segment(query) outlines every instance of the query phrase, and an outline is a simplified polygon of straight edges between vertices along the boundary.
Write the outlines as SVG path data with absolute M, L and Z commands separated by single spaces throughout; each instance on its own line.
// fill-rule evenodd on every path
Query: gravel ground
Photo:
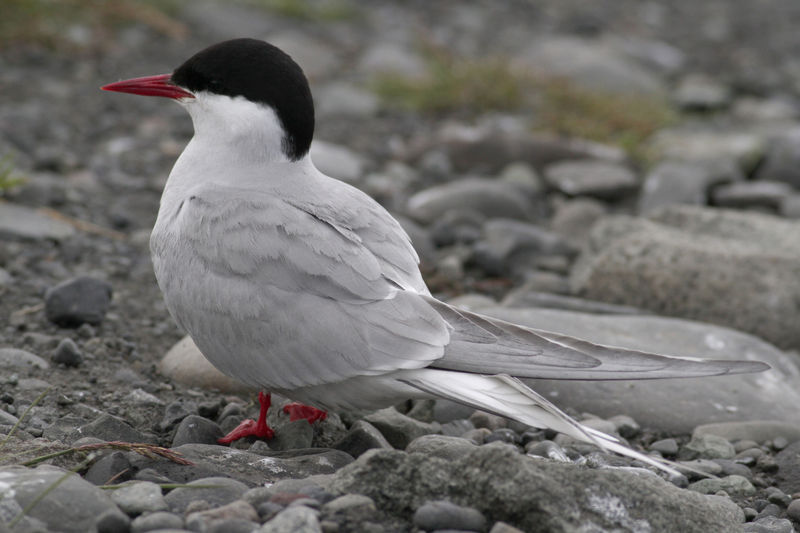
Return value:
M 0 210 L 0 430 L 13 433 L 0 449 L 0 531 L 392 532 L 397 531 L 723 531 L 790 532 L 800 521 L 800 337 L 796 326 L 800 310 L 800 41 L 796 37 L 800 6 L 794 2 L 630 2 L 373 2 L 355 5 L 342 16 L 291 17 L 240 3 L 191 2 L 173 16 L 180 38 L 139 23 L 115 29 L 68 26 L 57 49 L 28 44 L 8 45 L 0 55 L 0 156 L 10 154 L 23 183 L 4 191 Z M 683 475 L 671 477 L 555 434 L 440 401 L 412 402 L 372 413 L 333 413 L 322 423 L 291 422 L 277 410 L 270 415 L 276 439 L 218 447 L 215 440 L 257 409 L 254 393 L 208 370 L 168 315 L 154 279 L 147 242 L 166 175 L 191 133 L 189 117 L 166 101 L 100 93 L 98 86 L 116 79 L 168 72 L 197 50 L 218 40 L 245 35 L 264 38 L 286 49 L 308 73 L 317 104 L 317 133 L 311 156 L 321 169 L 369 192 L 401 218 L 420 253 L 426 278 L 436 295 L 498 317 L 608 343 L 667 353 L 767 361 L 774 369 L 761 375 L 639 383 L 530 383 L 540 392 L 592 427 L 618 435 L 631 446 L 678 462 Z M 667 102 L 670 117 L 627 152 L 609 141 L 560 135 L 546 115 L 555 102 L 530 89 L 510 111 L 461 108 L 418 113 L 376 98 L 373 82 L 385 73 L 417 80 L 427 72 L 431 49 L 458 57 L 500 57 L 515 72 L 527 72 L 624 105 L 601 120 L 615 121 L 640 101 Z M 633 116 L 653 113 L 653 103 Z

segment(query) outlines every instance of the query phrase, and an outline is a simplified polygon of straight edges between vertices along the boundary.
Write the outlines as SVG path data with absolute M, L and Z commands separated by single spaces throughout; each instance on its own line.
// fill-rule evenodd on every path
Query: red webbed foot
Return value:
M 313 407 L 294 402 L 283 406 L 283 412 L 290 415 L 290 421 L 294 422 L 295 420 L 306 419 L 310 424 L 318 420 L 323 421 L 327 418 L 327 412 Z
M 259 392 L 260 413 L 257 422 L 251 419 L 247 419 L 243 421 L 231 432 L 217 441 L 220 444 L 227 444 L 245 437 L 252 436 L 263 439 L 270 439 L 274 437 L 274 432 L 266 423 L 267 412 L 271 404 L 271 395 L 263 392 Z

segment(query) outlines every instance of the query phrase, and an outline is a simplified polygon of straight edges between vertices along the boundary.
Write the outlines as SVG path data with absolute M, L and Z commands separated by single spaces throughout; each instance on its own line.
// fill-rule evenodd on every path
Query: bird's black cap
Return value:
M 241 96 L 251 101 L 268 105 L 274 109 L 285 130 L 284 149 L 290 160 L 297 161 L 307 154 L 313 137 L 314 123 L 313 101 L 307 80 L 301 68 L 285 53 L 275 46 L 257 39 L 241 38 L 222 42 L 209 47 L 195 54 L 174 71 L 171 78 L 172 82 L 193 92 L 205 91 L 233 97 Z

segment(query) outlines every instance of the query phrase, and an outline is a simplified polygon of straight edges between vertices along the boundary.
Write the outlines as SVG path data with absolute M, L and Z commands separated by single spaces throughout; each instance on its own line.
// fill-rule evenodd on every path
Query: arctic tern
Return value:
M 524 327 L 457 308 L 432 297 L 420 273 L 418 256 L 403 228 L 382 206 L 360 190 L 319 172 L 308 156 L 314 129 L 314 109 L 309 85 L 300 67 L 280 49 L 256 39 L 234 39 L 205 48 L 169 74 L 126 80 L 104 86 L 105 90 L 170 98 L 182 105 L 191 116 L 195 133 L 169 174 L 150 242 L 155 273 L 170 313 L 215 367 L 240 381 L 324 409 L 377 409 L 411 398 L 444 398 L 541 428 L 548 428 L 670 471 L 662 462 L 631 449 L 617 439 L 579 423 L 521 382 L 519 378 L 618 380 L 708 376 L 763 371 L 770 367 L 760 362 L 679 358 L 599 345 L 565 335 Z M 268 438 L 273 435 L 265 420 L 270 397 L 262 393 L 259 422 L 246 421 L 222 442 L 248 435 Z M 311 420 L 325 416 L 323 412 L 295 404 L 291 414 Z

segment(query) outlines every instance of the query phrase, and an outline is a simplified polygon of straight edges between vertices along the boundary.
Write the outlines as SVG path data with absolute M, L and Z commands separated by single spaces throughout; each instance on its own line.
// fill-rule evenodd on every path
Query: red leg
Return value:
M 274 437 L 274 432 L 267 424 L 266 419 L 268 410 L 271 404 L 271 395 L 260 391 L 258 397 L 260 405 L 260 412 L 257 422 L 251 419 L 247 419 L 242 422 L 232 432 L 216 441 L 220 444 L 228 444 L 236 440 L 249 436 L 253 436 L 264 439 L 270 439 Z
M 327 412 L 313 407 L 305 405 L 295 402 L 283 406 L 283 412 L 290 415 L 290 421 L 294 421 L 302 419 L 307 420 L 310 424 L 318 420 L 322 421 L 327 418 Z

